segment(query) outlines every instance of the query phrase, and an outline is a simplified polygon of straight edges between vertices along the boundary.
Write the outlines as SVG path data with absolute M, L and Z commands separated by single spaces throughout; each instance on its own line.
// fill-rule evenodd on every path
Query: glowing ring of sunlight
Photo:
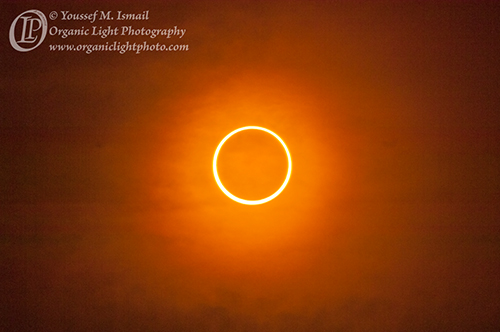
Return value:
M 215 179 L 219 187 L 228 197 L 237 202 L 242 204 L 251 205 L 257 205 L 265 203 L 270 201 L 279 195 L 283 191 L 287 184 L 290 178 L 291 174 L 292 167 L 291 156 L 287 147 L 283 140 L 276 134 L 270 130 L 262 127 L 254 126 L 245 126 L 237 129 L 231 132 L 226 136 L 222 140 L 219 144 L 215 152 L 213 160 L 213 171 Z M 218 174 L 217 169 L 217 159 L 220 151 L 224 143 L 232 136 L 239 132 L 243 131 L 245 130 L 260 130 L 268 133 L 275 137 L 279 141 L 283 147 L 287 155 L 288 163 L 288 169 L 286 177 L 282 185 L 276 192 L 269 196 L 265 198 L 258 200 L 247 200 L 237 197 L 229 192 L 224 186 L 221 181 Z

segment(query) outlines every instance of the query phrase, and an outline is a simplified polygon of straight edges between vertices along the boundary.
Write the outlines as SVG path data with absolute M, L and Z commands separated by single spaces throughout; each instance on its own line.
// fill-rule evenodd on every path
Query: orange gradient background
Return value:
M 500 327 L 500 223 L 500 115 L 499 75 L 500 26 L 498 6 L 486 3 L 431 3 L 292 1 L 209 1 L 39 3 L 1 2 L 2 21 L 0 149 L 1 267 L 0 330 L 13 331 L 443 331 L 494 331 Z M 6 33 L 17 14 L 34 7 L 47 15 L 52 11 L 92 12 L 96 10 L 134 12 L 150 11 L 150 21 L 132 23 L 150 28 L 186 28 L 185 36 L 172 42 L 189 44 L 189 51 L 172 53 L 49 52 L 48 43 L 98 43 L 94 36 L 63 39 L 50 35 L 38 49 L 22 54 L 11 48 Z M 292 155 L 293 171 L 286 189 L 270 203 L 254 206 L 238 204 L 223 194 L 213 178 L 212 161 L 217 144 L 231 131 L 249 124 L 270 129 L 283 139 Z M 228 140 L 220 154 L 221 179 L 238 195 L 259 198 L 277 190 L 286 173 L 286 157 L 277 141 L 266 133 L 241 133 Z M 48 23 L 63 28 L 80 28 L 85 22 L 55 20 Z M 238 176 L 253 169 L 264 175 L 257 179 Z M 144 37 L 123 37 L 116 40 L 144 42 Z

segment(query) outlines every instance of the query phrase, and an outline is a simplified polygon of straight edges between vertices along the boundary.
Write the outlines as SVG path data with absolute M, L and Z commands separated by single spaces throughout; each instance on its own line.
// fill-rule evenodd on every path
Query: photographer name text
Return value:
M 138 13 L 126 13 L 122 11 L 109 11 L 95 10 L 94 12 L 82 13 L 78 13 L 67 11 L 52 11 L 49 16 L 50 20 L 71 21 L 78 21 L 90 23 L 91 27 L 71 28 L 60 28 L 56 26 L 51 26 L 48 30 L 49 35 L 54 36 L 58 36 L 64 39 L 73 36 L 98 36 L 102 38 L 106 38 L 110 36 L 147 36 L 154 39 L 158 36 L 163 36 L 167 38 L 177 37 L 182 38 L 186 32 L 186 29 L 181 29 L 176 26 L 169 28 L 147 28 L 143 27 L 137 28 L 130 25 L 115 26 L 109 25 L 105 26 L 91 25 L 100 21 L 107 21 L 107 23 L 115 22 L 119 21 L 125 23 L 125 21 L 145 21 L 149 20 L 149 9 Z
M 96 10 L 92 13 L 73 13 L 69 11 L 60 11 L 61 15 L 61 20 L 74 21 L 89 21 L 92 25 L 96 20 L 105 21 L 112 21 L 110 20 L 125 21 L 137 20 L 142 21 L 149 20 L 149 10 L 142 11 L 141 13 L 125 13 L 121 11 L 106 11 Z M 57 12 L 51 12 L 50 18 L 54 20 L 58 17 Z

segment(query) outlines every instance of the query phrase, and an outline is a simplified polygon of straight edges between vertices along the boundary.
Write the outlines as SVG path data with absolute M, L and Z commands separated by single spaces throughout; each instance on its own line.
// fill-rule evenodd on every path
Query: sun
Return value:
M 217 147 L 214 155 L 213 162 L 213 172 L 215 180 L 219 187 L 224 193 L 226 195 L 233 200 L 239 203 L 247 205 L 257 205 L 269 202 L 278 196 L 284 189 L 287 185 L 291 176 L 292 166 L 291 156 L 289 151 L 286 145 L 282 139 L 275 133 L 268 129 L 262 127 L 256 126 L 246 126 L 237 129 L 231 132 L 223 138 Z M 217 167 L 217 159 L 220 151 L 225 142 L 231 137 L 239 132 L 243 131 L 246 130 L 258 130 L 263 131 L 271 135 L 277 139 L 280 143 L 284 149 L 286 153 L 288 162 L 288 168 L 286 177 L 284 181 L 277 191 L 271 195 L 262 199 L 256 200 L 248 200 L 240 198 L 234 195 L 225 188 L 220 179 L 218 174 Z

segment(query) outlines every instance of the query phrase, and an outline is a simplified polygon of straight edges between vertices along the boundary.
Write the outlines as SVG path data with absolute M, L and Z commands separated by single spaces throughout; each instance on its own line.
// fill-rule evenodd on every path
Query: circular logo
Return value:
M 247 126 L 236 129 L 223 138 L 223 139 L 219 144 L 215 152 L 213 160 L 213 171 L 215 179 L 219 187 L 227 196 L 233 200 L 242 204 L 251 205 L 255 205 L 262 204 L 268 202 L 276 197 L 283 191 L 287 184 L 290 178 L 291 174 L 292 167 L 291 156 L 287 147 L 283 140 L 276 134 L 270 130 L 262 127 L 254 126 Z M 220 179 L 218 174 L 217 167 L 217 159 L 220 151 L 225 142 L 233 135 L 244 130 L 260 130 L 268 133 L 275 137 L 279 141 L 283 147 L 286 153 L 288 161 L 288 169 L 286 177 L 282 185 L 276 192 L 269 196 L 265 198 L 258 200 L 248 200 L 237 197 L 231 193 L 225 188 Z
M 32 50 L 39 46 L 42 43 L 46 36 L 48 28 L 47 20 L 44 14 L 39 10 L 31 9 L 33 10 L 28 10 L 22 13 L 15 18 L 11 25 L 9 33 L 9 39 L 12 46 L 15 50 L 22 52 L 27 52 Z

